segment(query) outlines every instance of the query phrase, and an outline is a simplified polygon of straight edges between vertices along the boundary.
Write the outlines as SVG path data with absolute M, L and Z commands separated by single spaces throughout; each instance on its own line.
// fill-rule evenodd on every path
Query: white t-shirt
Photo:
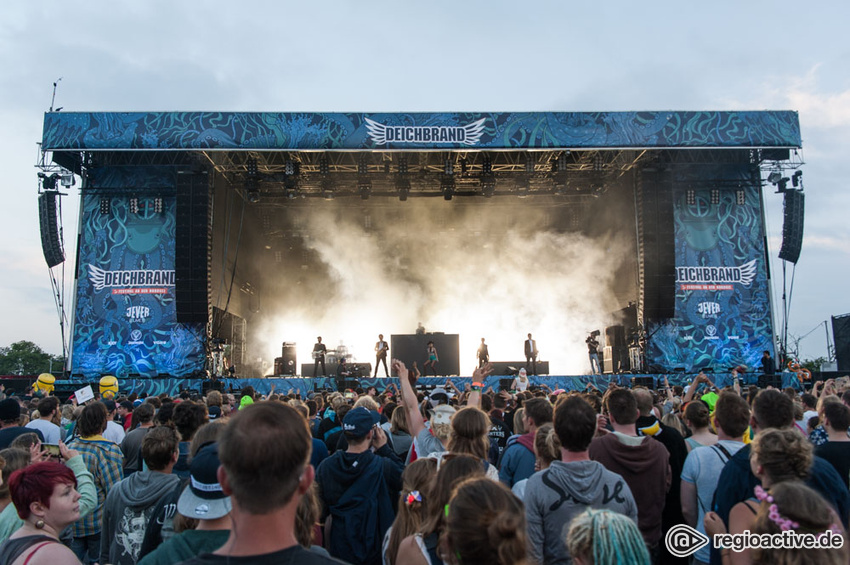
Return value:
M 102 435 L 106 439 L 114 442 L 119 445 L 123 442 L 125 436 L 125 432 L 122 426 L 116 422 L 112 420 L 108 421 L 106 429 Z
M 62 437 L 61 430 L 56 424 L 44 419 L 36 419 L 28 423 L 25 427 L 30 429 L 39 430 L 44 437 L 44 443 L 56 445 L 58 444 Z

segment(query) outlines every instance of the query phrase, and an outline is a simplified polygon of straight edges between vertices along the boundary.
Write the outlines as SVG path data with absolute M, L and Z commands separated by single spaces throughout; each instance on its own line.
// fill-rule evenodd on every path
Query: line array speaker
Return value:
M 800 255 L 803 237 L 805 196 L 803 192 L 799 190 L 787 190 L 784 194 L 784 205 L 783 238 L 779 254 L 779 258 L 790 262 L 796 264 Z
M 672 180 L 668 171 L 644 171 L 641 178 L 642 188 L 642 197 L 640 203 L 642 215 L 642 236 L 644 281 L 643 290 L 643 312 L 645 320 L 673 318 L 675 311 L 675 254 Z
M 834 316 L 831 318 L 837 368 L 839 372 L 850 371 L 850 313 L 842 316 Z
M 51 268 L 64 262 L 65 258 L 64 251 L 60 240 L 59 233 L 56 199 L 58 192 L 52 191 L 48 191 L 41 194 L 38 199 L 40 227 L 41 240 L 44 257 L 49 268 Z
M 212 218 L 211 201 L 211 189 L 207 175 L 203 173 L 187 173 L 178 175 L 176 194 L 175 288 L 177 321 L 181 323 L 208 323 L 210 318 L 210 307 L 211 231 Z

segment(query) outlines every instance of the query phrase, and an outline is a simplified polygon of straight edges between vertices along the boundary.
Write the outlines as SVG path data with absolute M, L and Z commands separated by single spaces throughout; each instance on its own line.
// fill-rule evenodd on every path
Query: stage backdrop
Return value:
M 177 324 L 175 312 L 175 170 L 167 167 L 114 167 L 94 170 L 82 195 L 81 219 L 76 280 L 76 298 L 72 342 L 72 374 L 93 377 L 109 374 L 123 377 L 168 375 L 187 376 L 204 366 L 203 325 Z M 131 211 L 130 198 L 136 198 L 139 211 Z M 156 197 L 161 198 L 161 210 L 157 209 Z
M 757 174 L 749 166 L 719 165 L 710 170 L 686 171 L 676 177 L 674 188 L 675 255 L 676 265 L 676 297 L 674 318 L 660 324 L 648 324 L 647 360 L 650 370 L 664 372 L 682 368 L 688 372 L 710 367 L 723 373 L 742 363 L 752 369 L 759 367 L 763 351 L 768 350 L 775 359 L 769 283 L 767 272 L 764 230 Z

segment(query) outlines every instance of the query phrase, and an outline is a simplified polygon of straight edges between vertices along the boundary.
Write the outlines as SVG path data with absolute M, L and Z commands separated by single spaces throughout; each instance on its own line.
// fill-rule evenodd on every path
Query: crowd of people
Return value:
M 720 390 L 702 373 L 687 387 L 585 389 L 569 392 L 525 385 L 521 391 L 483 389 L 491 366 L 484 361 L 462 391 L 451 382 L 427 392 L 416 387 L 416 375 L 395 359 L 391 367 L 399 382 L 384 389 L 259 395 L 249 386 L 236 395 L 218 391 L 98 398 L 79 406 L 52 396 L 10 395 L 0 401 L 0 564 L 17 565 L 68 563 L 133 565 L 275 563 L 409 565 L 641 564 L 848 563 L 848 547 L 732 549 L 709 543 L 687 558 L 668 547 L 665 534 L 684 523 L 707 535 L 788 532 L 844 535 L 850 515 L 850 383 L 827 381 L 802 394 L 793 390 L 728 387 Z

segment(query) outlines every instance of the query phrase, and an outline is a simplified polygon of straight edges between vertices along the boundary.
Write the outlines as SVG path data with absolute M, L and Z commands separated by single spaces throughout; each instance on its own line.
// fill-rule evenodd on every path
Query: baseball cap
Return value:
M 348 433 L 357 438 L 366 436 L 373 426 L 380 421 L 380 414 L 376 411 L 370 411 L 362 406 L 351 409 L 345 416 L 343 422 L 343 431 Z
M 445 424 L 449 425 L 451 423 L 451 419 L 456 412 L 455 408 L 448 405 L 440 405 L 435 408 L 431 417 L 430 422 L 432 426 L 441 424 Z
M 222 412 L 220 406 L 210 406 L 208 409 L 208 416 L 209 420 L 216 420 L 221 416 Z
M 201 448 L 193 458 L 190 467 L 190 478 L 189 483 L 178 498 L 177 509 L 179 513 L 190 518 L 209 520 L 220 518 L 228 514 L 232 510 L 231 498 L 224 493 L 217 477 L 217 471 L 220 465 L 217 443 L 211 443 Z

